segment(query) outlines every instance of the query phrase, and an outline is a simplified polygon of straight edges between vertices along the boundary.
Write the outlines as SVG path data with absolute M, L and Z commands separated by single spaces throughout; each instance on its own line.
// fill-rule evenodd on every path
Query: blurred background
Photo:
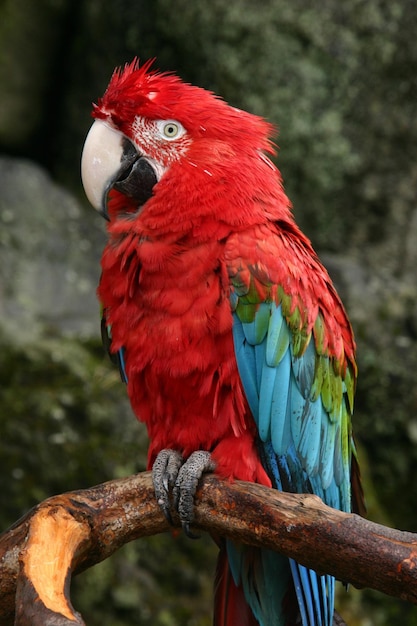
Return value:
M 331 274 L 344 301 L 356 333 L 360 374 L 354 421 L 371 520 L 417 532 L 417 508 L 414 483 L 417 472 L 417 270 L 417 26 L 414 0 L 265 0 L 258 2 L 247 0 L 46 0 L 1 0 L 0 9 L 0 528 L 4 529 L 37 502 L 53 494 L 91 485 L 145 469 L 146 434 L 131 414 L 122 383 L 102 351 L 99 335 L 99 308 L 94 295 L 100 272 L 99 259 L 105 239 L 103 222 L 84 199 L 78 170 L 82 145 L 91 122 L 91 104 L 103 93 L 114 67 L 134 58 L 158 57 L 156 66 L 216 92 L 234 105 L 264 116 L 279 127 L 279 164 L 299 224 L 309 236 Z M 129 544 L 115 556 L 73 580 L 72 601 L 90 626 L 209 626 L 216 550 L 206 536 L 196 542 L 164 535 Z M 337 604 L 349 626 L 417 625 L 417 608 L 373 591 L 341 590 Z

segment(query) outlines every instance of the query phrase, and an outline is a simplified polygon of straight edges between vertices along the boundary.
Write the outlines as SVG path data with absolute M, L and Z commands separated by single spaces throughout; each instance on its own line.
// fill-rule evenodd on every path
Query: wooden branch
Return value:
M 126 543 L 140 537 L 163 532 L 170 529 L 155 500 L 150 473 L 143 473 L 124 479 L 111 481 L 86 490 L 71 492 L 53 497 L 39 504 L 0 536 L 0 626 L 71 626 L 84 624 L 82 618 L 72 607 L 69 595 L 70 577 L 105 559 Z M 197 494 L 196 527 L 240 542 L 274 549 L 318 571 L 334 574 L 337 578 L 358 587 L 366 586 L 417 604 L 417 535 L 387 528 L 358 517 L 329 508 L 316 496 L 281 493 L 255 484 L 239 482 L 232 484 L 210 475 L 205 477 Z

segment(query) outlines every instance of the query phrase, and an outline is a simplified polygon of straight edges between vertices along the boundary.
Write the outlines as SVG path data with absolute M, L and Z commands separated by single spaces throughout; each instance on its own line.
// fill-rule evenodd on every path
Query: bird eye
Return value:
M 171 120 L 161 120 L 157 121 L 157 125 L 160 132 L 164 139 L 172 140 L 180 137 L 186 132 L 183 126 L 179 122 Z
M 175 137 L 178 133 L 179 129 L 177 124 L 170 122 L 165 125 L 163 130 L 164 134 L 167 138 L 171 138 Z

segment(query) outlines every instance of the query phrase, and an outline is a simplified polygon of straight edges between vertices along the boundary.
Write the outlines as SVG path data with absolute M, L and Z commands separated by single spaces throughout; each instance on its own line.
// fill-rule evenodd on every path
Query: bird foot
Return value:
M 184 531 L 190 538 L 196 538 L 189 528 L 194 520 L 194 500 L 199 480 L 204 473 L 214 471 L 216 466 L 208 451 L 194 451 L 185 462 L 180 453 L 174 450 L 165 449 L 158 454 L 152 469 L 152 477 L 157 501 L 169 523 L 173 524 L 171 512 L 172 508 L 177 511 Z
M 170 495 L 173 489 L 180 469 L 184 461 L 182 456 L 178 451 L 167 449 L 163 449 L 157 456 L 152 468 L 152 478 L 157 502 L 169 523 L 173 524 L 170 510 L 171 508 L 171 500 Z

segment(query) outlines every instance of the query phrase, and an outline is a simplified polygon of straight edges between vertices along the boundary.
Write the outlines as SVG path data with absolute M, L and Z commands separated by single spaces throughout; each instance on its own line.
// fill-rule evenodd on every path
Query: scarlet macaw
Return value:
M 353 334 L 342 303 L 310 243 L 296 225 L 278 170 L 266 155 L 275 153 L 270 138 L 274 128 L 262 118 L 234 108 L 206 90 L 185 83 L 171 73 L 160 73 L 137 61 L 115 70 L 105 93 L 93 110 L 95 121 L 87 137 L 82 158 L 82 179 L 88 199 L 108 220 L 108 241 L 102 257 L 102 274 L 98 292 L 103 308 L 105 334 L 112 354 L 117 356 L 134 412 L 147 425 L 150 441 L 148 462 L 153 471 L 156 497 L 168 516 L 172 488 L 186 531 L 193 519 L 193 496 L 201 473 L 213 470 L 221 477 L 255 482 L 284 491 L 316 493 L 326 504 L 344 511 L 361 510 L 362 497 L 351 424 L 357 370 Z M 225 540 L 220 550 L 214 618 L 216 626 L 275 625 L 331 626 L 334 618 L 334 577 L 318 574 L 270 550 L 246 547 Z

